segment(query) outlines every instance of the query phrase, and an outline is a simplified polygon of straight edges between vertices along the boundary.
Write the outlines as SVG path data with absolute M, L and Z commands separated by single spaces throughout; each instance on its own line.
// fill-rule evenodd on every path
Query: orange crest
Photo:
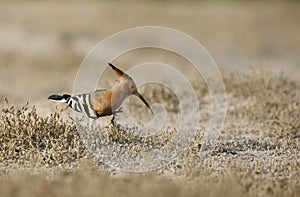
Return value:
M 109 65 L 119 77 L 123 76 L 124 74 L 124 72 L 113 65 L 114 64 L 108 63 Z

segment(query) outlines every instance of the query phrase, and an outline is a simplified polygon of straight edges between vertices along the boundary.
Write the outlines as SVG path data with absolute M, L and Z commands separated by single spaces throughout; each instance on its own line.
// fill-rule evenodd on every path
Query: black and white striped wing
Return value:
M 68 103 L 69 107 L 70 107 L 76 111 L 84 114 L 88 117 L 94 119 L 99 117 L 92 104 L 92 99 L 94 98 L 91 98 L 93 94 L 93 93 L 101 91 L 106 91 L 106 89 L 99 89 L 101 90 L 97 90 L 94 92 L 89 93 L 85 94 L 81 94 L 72 96 Z

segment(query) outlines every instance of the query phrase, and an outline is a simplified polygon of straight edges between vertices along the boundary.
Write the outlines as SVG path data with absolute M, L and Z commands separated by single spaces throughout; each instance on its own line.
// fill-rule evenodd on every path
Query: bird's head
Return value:
M 113 64 L 109 63 L 108 63 L 109 65 L 119 77 L 117 80 L 117 83 L 114 88 L 126 97 L 131 96 L 129 95 L 134 95 L 136 96 L 148 107 L 152 114 L 154 114 L 150 106 L 143 96 L 138 92 L 137 87 L 135 83 L 132 78 L 125 73 L 121 70 L 114 66 Z

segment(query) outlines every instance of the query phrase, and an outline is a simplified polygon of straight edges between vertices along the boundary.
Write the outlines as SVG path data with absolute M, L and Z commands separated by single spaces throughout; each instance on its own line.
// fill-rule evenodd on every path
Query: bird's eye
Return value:
M 134 89 L 135 88 L 134 85 L 131 85 L 131 89 Z

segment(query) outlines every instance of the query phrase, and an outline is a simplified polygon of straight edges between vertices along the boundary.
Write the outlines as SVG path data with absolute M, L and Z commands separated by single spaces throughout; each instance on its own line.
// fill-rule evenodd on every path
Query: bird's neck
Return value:
M 118 87 L 114 87 L 112 91 L 111 99 L 112 103 L 110 104 L 112 104 L 112 108 L 113 110 L 117 110 L 128 96 L 123 90 L 122 92 L 122 88 L 117 86 Z

